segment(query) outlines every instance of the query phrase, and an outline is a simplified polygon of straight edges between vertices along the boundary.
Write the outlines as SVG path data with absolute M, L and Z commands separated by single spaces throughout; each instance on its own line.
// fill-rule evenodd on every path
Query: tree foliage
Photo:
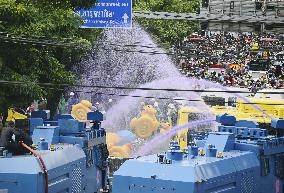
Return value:
M 25 85 L 12 85 L 0 84 L 0 111 L 6 111 L 8 107 L 14 105 L 20 107 L 26 107 L 32 100 L 44 97 L 48 98 L 49 109 L 54 110 L 63 90 L 49 89 L 40 87 L 37 83 L 48 82 L 57 84 L 64 83 L 72 84 L 75 78 L 72 69 L 82 54 L 86 53 L 86 48 L 90 47 L 92 41 L 95 40 L 102 30 L 81 29 L 82 20 L 78 16 L 74 15 L 74 10 L 81 8 L 87 8 L 94 5 L 95 0 L 0 0 L 0 32 L 5 32 L 9 33 L 16 37 L 31 38 L 41 41 L 51 40 L 51 44 L 58 41 L 71 42 L 75 45 L 80 45 L 82 49 L 74 49 L 71 47 L 51 45 L 47 45 L 43 46 L 39 44 L 27 43 L 15 43 L 12 41 L 5 41 L 2 34 L 0 33 L 0 80 L 19 81 L 27 82 Z M 163 42 L 174 44 L 190 33 L 196 30 L 196 25 L 189 21 L 154 20 L 142 19 L 138 19 L 147 30 Z M 195 12 L 198 6 L 198 0 L 139 0 L 133 9 L 140 10 L 176 12 Z
M 12 85 L 0 84 L 0 111 L 6 111 L 8 107 L 14 105 L 20 107 L 25 107 L 32 101 L 41 97 L 46 97 L 50 108 L 54 110 L 63 90 L 48 89 L 40 87 L 37 83 L 47 82 L 58 84 L 62 83 L 73 84 L 75 75 L 71 71 L 74 66 L 80 58 L 87 50 L 91 46 L 91 42 L 95 40 L 101 31 L 99 30 L 84 29 L 80 28 L 83 20 L 74 14 L 74 10 L 80 8 L 87 8 L 94 5 L 95 1 L 91 0 L 0 0 L 0 32 L 5 32 L 11 34 L 16 37 L 28 38 L 39 42 L 38 44 L 28 43 L 15 43 L 12 41 L 4 41 L 3 37 L 0 33 L 0 80 L 20 81 L 28 82 L 24 85 Z M 40 42 L 46 42 L 47 40 L 51 42 L 51 45 L 42 45 Z M 57 42 L 63 42 L 67 42 L 63 45 L 52 45 Z M 80 47 L 80 49 L 74 49 L 75 45 Z M 9 34 L 7 38 L 12 38 Z
M 164 43 L 175 44 L 189 34 L 197 30 L 197 26 L 195 23 L 184 20 L 158 20 L 139 18 L 138 20 L 146 30 L 156 37 L 159 40 Z M 139 0 L 135 5 L 135 10 L 147 11 L 160 12 L 165 12 L 186 13 L 191 13 L 196 12 L 199 6 L 199 0 Z

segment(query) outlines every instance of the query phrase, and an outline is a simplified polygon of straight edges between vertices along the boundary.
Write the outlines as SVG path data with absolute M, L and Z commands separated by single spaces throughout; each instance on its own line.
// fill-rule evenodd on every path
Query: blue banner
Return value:
M 84 25 L 83 23 L 82 28 L 131 28 L 132 26 L 132 1 L 130 0 L 97 0 L 96 6 L 89 9 L 80 10 L 76 10 L 76 14 L 80 15 L 84 20 Z

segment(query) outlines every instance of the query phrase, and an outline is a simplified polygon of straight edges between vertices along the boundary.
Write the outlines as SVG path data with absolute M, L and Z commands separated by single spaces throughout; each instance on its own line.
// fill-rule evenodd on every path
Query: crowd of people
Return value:
M 178 64 L 182 72 L 188 76 L 205 79 L 216 82 L 226 86 L 233 86 L 248 87 L 253 90 L 257 90 L 265 88 L 280 88 L 284 86 L 283 82 L 284 74 L 284 67 L 282 67 L 283 58 L 284 54 L 281 53 L 284 45 L 283 36 L 270 34 L 269 35 L 265 35 L 237 33 L 216 33 L 204 36 L 193 34 L 186 38 L 175 50 L 180 59 Z M 255 74 L 251 72 L 255 70 Z

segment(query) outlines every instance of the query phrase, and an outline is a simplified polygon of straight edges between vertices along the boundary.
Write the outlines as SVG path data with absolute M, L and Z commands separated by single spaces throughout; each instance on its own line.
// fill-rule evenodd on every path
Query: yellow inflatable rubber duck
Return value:
M 110 156 L 118 158 L 129 158 L 132 149 L 132 145 L 129 143 L 121 146 L 116 145 L 121 142 L 121 138 L 118 134 L 111 132 L 107 132 L 106 137 L 106 141 L 109 153 Z
M 82 121 L 86 121 L 87 119 L 87 113 L 90 112 L 91 112 L 92 103 L 87 100 L 82 100 L 81 102 L 75 105 L 73 105 L 71 113 L 77 120 Z
M 126 144 L 122 146 L 117 146 L 110 144 L 108 146 L 109 155 L 117 158 L 129 158 L 132 148 L 132 145 L 130 144 Z
M 155 118 L 155 116 L 157 112 L 157 110 L 151 105 L 147 105 L 142 108 L 145 109 L 141 112 L 141 116 L 148 115 L 146 116 L 150 116 L 154 118 Z
M 106 142 L 109 146 L 110 143 L 110 145 L 114 145 L 119 143 L 121 139 L 120 140 L 120 135 L 119 137 L 116 133 L 108 132 L 106 134 Z
M 161 123 L 160 133 L 163 134 L 164 134 L 172 128 L 172 124 L 168 123 L 170 122 L 164 122 L 166 123 Z
M 130 123 L 130 127 L 136 135 L 137 136 L 140 138 L 145 139 L 149 138 L 153 133 L 153 132 L 157 130 L 160 124 L 157 119 L 156 116 L 156 109 L 151 105 L 147 105 L 142 109 L 144 109 L 141 113 L 139 118 L 133 118 Z

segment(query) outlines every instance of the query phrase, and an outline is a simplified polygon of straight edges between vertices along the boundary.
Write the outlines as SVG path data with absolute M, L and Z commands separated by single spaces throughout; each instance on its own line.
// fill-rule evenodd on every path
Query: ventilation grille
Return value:
M 241 193 L 252 193 L 254 189 L 254 182 L 253 177 L 251 172 L 244 172 L 243 174 L 242 172 L 241 187 Z
M 75 193 L 80 193 L 82 190 L 82 169 L 79 167 L 78 167 L 72 170 L 72 191 L 70 192 Z

